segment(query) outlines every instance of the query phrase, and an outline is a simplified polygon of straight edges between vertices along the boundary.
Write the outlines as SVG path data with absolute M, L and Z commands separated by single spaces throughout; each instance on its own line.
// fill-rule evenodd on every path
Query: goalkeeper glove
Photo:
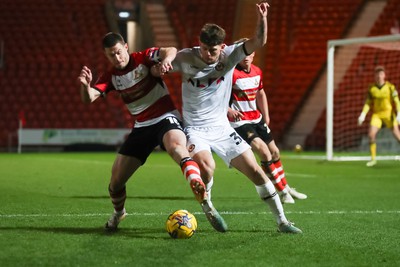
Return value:
M 358 125 L 362 125 L 363 121 L 364 122 L 366 115 L 366 114 L 362 112 L 358 118 Z

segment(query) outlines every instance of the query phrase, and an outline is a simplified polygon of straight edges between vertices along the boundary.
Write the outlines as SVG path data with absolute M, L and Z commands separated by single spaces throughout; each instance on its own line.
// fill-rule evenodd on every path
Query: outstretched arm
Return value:
M 84 66 L 81 71 L 80 75 L 78 77 L 78 81 L 80 84 L 80 86 L 81 98 L 84 103 L 90 103 L 97 99 L 101 94 L 100 93 L 100 92 L 95 89 L 91 87 L 92 75 L 91 70 L 86 66 Z
M 164 48 L 160 48 L 160 56 L 162 60 L 160 64 L 161 64 L 161 70 L 164 74 L 165 73 L 173 69 L 172 64 L 172 62 L 175 58 L 177 53 L 177 49 L 174 47 L 168 47 Z
M 394 89 L 394 90 L 392 94 L 393 101 L 396 109 L 397 114 L 396 119 L 400 124 L 400 103 L 399 96 L 395 88 Z
M 164 48 L 160 48 L 160 54 L 161 62 L 158 64 L 152 66 L 151 69 L 152 76 L 159 77 L 167 73 L 173 69 L 172 62 L 175 58 L 177 53 L 177 49 L 174 47 L 168 47 Z
M 259 48 L 263 47 L 267 42 L 267 34 L 268 30 L 267 19 L 269 5 L 266 1 L 262 1 L 258 4 L 256 4 L 258 17 L 258 21 L 255 36 L 247 41 L 245 43 L 245 49 L 248 55 L 252 53 Z
M 368 94 L 367 100 L 366 100 L 361 113 L 359 117 L 358 118 L 358 125 L 362 125 L 362 123 L 363 123 L 370 108 L 371 100 L 369 95 Z

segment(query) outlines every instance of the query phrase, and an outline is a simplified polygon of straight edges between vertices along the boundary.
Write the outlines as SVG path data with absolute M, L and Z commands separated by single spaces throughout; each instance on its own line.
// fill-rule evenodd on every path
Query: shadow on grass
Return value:
M 163 200 L 180 201 L 188 201 L 186 200 L 193 201 L 195 197 L 190 196 L 184 197 L 186 196 L 127 196 L 127 199 L 149 200 L 160 200 L 165 201 Z M 232 197 L 225 197 L 221 196 L 223 197 L 218 197 L 215 199 L 222 200 L 230 200 L 235 199 L 235 201 L 240 200 L 245 200 L 249 201 L 258 200 L 257 196 L 251 197 L 236 197 L 238 196 Z M 81 199 L 107 199 L 111 198 L 107 195 L 108 196 L 70 196 L 66 198 Z
M 167 233 L 163 228 L 147 228 L 123 227 L 114 232 L 107 232 L 101 227 L 89 228 L 91 227 L 48 227 L 26 226 L 13 227 L 9 226 L 10 227 L 0 227 L 0 233 L 4 231 L 11 231 L 19 232 L 23 231 L 32 232 L 38 232 L 54 234 L 81 235 L 93 235 L 109 237 L 135 238 L 140 239 L 164 240 L 171 239 Z M 276 237 L 283 235 L 272 229 L 231 229 L 224 233 L 219 233 L 213 229 L 209 228 L 207 229 L 202 229 L 197 231 L 196 235 L 218 235 L 222 238 L 240 234 L 262 234 L 263 236 Z
M 129 237 L 133 238 L 156 239 L 170 239 L 170 238 L 164 229 L 156 228 L 121 228 L 114 232 L 108 232 L 103 229 L 105 228 L 73 227 L 48 227 L 26 226 L 19 227 L 0 227 L 0 233 L 4 231 L 14 231 L 19 232 L 23 231 L 32 232 L 39 232 L 55 234 L 81 235 L 87 235 L 112 236 Z
M 193 200 L 193 197 L 172 196 L 127 196 L 127 199 L 142 199 L 147 200 L 151 199 L 156 200 L 186 200 Z M 111 198 L 107 195 L 108 196 L 71 196 L 68 198 L 83 199 L 107 199 Z

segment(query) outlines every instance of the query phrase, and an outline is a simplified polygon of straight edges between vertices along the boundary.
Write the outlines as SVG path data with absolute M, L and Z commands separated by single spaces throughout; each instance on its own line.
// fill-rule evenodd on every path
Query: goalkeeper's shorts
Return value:
M 388 116 L 384 116 L 381 114 L 377 113 L 373 113 L 371 119 L 370 125 L 378 128 L 382 128 L 382 126 L 385 126 L 387 128 L 392 129 L 393 127 L 398 125 L 395 114 L 393 113 Z

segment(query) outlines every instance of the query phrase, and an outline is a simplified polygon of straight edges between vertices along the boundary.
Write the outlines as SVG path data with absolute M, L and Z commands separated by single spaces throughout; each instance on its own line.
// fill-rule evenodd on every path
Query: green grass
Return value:
M 217 166 L 213 191 L 214 204 L 223 215 L 229 227 L 229 233 L 219 233 L 214 231 L 202 213 L 178 167 L 165 153 L 153 153 L 144 167 L 140 169 L 128 183 L 127 188 L 128 197 L 126 205 L 129 216 L 120 224 L 120 231 L 112 235 L 103 233 L 103 226 L 112 211 L 107 189 L 114 153 L 29 153 L 25 154 L 0 154 L 0 266 L 7 266 L 400 266 L 400 163 L 395 161 L 380 162 L 375 168 L 365 168 L 365 162 L 329 162 L 289 157 L 289 153 L 283 153 L 282 159 L 290 186 L 308 194 L 309 198 L 284 207 L 288 218 L 304 231 L 304 235 L 292 235 L 278 234 L 273 218 L 265 204 L 259 200 L 254 187 L 248 179 L 233 169 L 229 169 L 216 156 Z M 164 229 L 168 213 L 178 209 L 186 209 L 195 214 L 199 225 L 197 233 L 189 240 L 172 240 Z

